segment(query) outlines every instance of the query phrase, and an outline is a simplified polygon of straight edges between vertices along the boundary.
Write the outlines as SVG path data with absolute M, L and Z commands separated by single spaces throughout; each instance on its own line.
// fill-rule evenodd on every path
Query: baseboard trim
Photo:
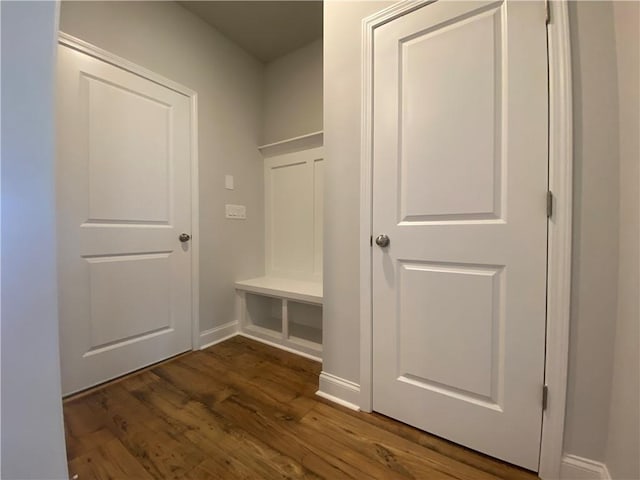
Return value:
M 561 468 L 561 480 L 611 480 L 610 474 L 605 464 L 600 462 L 570 454 L 566 454 L 562 457 Z
M 237 335 L 239 326 L 239 321 L 233 321 L 201 332 L 199 338 L 199 349 L 205 349 L 230 338 Z
M 358 404 L 360 396 L 360 387 L 358 384 L 323 371 L 320 375 L 319 380 L 319 389 L 315 394 L 321 397 L 350 409 L 358 411 L 360 408 Z
M 237 335 L 242 336 L 261 343 L 289 352 L 317 362 L 322 362 L 321 358 L 286 346 L 275 342 L 272 342 L 263 338 L 253 335 L 243 331 L 238 331 Z

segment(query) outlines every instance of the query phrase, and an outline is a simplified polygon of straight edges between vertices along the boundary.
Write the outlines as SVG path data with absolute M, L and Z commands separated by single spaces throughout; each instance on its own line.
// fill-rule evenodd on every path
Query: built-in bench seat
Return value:
M 309 134 L 258 147 L 264 160 L 265 252 L 264 276 L 235 282 L 240 334 L 319 360 L 322 353 L 322 317 L 323 289 L 321 280 L 322 272 L 322 220 L 324 155 L 322 145 L 323 139 L 322 131 Z
M 322 307 L 323 295 L 321 282 L 316 282 L 266 276 L 235 282 L 235 287 L 238 294 L 238 306 L 241 334 L 317 360 L 321 360 L 322 348 Z
M 300 301 L 303 302 L 322 305 L 323 299 L 323 287 L 321 282 L 314 282 L 266 276 L 235 282 L 236 289 L 248 292 Z

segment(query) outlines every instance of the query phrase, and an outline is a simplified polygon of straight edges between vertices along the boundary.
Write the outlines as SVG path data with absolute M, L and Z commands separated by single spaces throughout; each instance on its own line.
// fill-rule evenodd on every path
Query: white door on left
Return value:
M 58 259 L 62 384 L 64 394 L 76 392 L 190 349 L 192 324 L 191 245 L 179 239 L 182 233 L 191 234 L 190 99 L 181 93 L 64 45 L 58 46 L 57 122 L 58 131 L 57 200 Z

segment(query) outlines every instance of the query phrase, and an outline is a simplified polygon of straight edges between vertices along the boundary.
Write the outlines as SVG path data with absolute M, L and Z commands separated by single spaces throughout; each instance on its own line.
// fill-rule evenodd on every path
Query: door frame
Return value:
M 544 384 L 548 387 L 547 408 L 543 411 L 539 471 L 539 476 L 544 479 L 559 478 L 563 447 L 568 365 L 571 277 L 572 206 L 573 159 L 571 57 L 567 0 L 540 1 L 541 8 L 548 7 L 547 40 L 549 71 L 549 189 L 553 195 L 553 212 L 548 221 L 546 352 Z M 373 41 L 376 28 L 436 0 L 403 0 L 362 20 L 361 154 L 360 229 L 360 406 L 361 411 L 371 412 L 373 403 L 373 348 L 372 267 L 373 161 Z
M 200 346 L 199 287 L 199 252 L 200 248 L 199 235 L 199 218 L 198 129 L 197 92 L 169 79 L 87 42 L 59 30 L 58 37 L 58 44 L 66 46 L 134 74 L 170 89 L 190 99 L 190 146 L 191 190 L 191 303 L 192 312 L 191 325 L 192 330 L 191 335 L 192 350 L 198 350 Z

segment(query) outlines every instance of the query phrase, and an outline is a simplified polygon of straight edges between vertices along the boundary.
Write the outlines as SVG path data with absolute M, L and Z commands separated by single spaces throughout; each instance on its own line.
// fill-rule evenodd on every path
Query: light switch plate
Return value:
M 225 189 L 232 190 L 234 190 L 234 177 L 231 175 L 225 175 Z
M 225 217 L 228 219 L 246 219 L 246 206 L 242 205 L 238 205 L 226 204 L 225 207 Z

